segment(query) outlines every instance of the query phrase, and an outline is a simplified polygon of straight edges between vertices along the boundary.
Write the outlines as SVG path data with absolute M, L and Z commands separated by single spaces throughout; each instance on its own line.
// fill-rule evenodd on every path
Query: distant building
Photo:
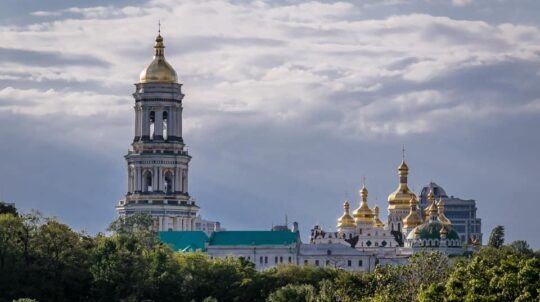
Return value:
M 377 264 L 401 264 L 406 263 L 408 257 L 387 257 L 376 250 L 359 250 L 340 243 L 334 243 L 308 244 L 302 243 L 298 232 L 286 231 L 222 231 L 214 232 L 209 238 L 203 231 L 172 231 L 170 232 L 160 232 L 160 239 L 165 243 L 170 245 L 174 250 L 183 252 L 200 250 L 206 252 L 211 259 L 242 258 L 253 263 L 257 270 L 264 270 L 278 265 L 291 264 L 303 266 L 327 267 L 338 268 L 350 271 L 372 271 Z
M 198 215 L 195 221 L 195 226 L 194 230 L 198 231 L 202 231 L 206 233 L 209 237 L 213 232 L 218 231 L 222 231 L 226 230 L 222 228 L 220 222 L 207 220 L 202 219 L 202 216 Z
M 431 182 L 423 188 L 420 194 L 420 208 L 425 209 L 428 204 L 428 195 L 431 190 L 433 193 L 436 200 L 443 199 L 445 208 L 444 212 L 446 216 L 451 222 L 454 230 L 459 234 L 459 237 L 463 242 L 482 243 L 481 219 L 477 217 L 477 209 L 475 200 L 465 200 L 452 196 L 448 196 L 444 189 L 435 183 Z

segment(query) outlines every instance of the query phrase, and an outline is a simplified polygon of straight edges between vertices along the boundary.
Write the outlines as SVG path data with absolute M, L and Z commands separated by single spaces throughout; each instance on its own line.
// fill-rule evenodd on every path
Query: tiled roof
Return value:
M 213 233 L 210 238 L 209 243 L 210 246 L 218 246 L 222 245 L 226 246 L 241 245 L 257 246 L 262 245 L 290 245 L 299 241 L 300 239 L 297 232 L 285 231 L 219 231 Z
M 205 250 L 205 244 L 208 240 L 208 236 L 204 232 L 200 231 L 164 231 L 159 233 L 159 237 L 160 241 L 164 243 L 169 245 L 175 251 L 188 251 Z

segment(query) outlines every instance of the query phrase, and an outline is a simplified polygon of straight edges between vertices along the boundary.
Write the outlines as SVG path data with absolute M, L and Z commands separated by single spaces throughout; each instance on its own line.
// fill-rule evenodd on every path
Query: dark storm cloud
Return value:
M 152 58 L 152 39 L 126 30 L 165 17 L 178 28 L 164 34 L 168 59 L 178 72 L 186 94 L 184 114 L 184 138 L 193 157 L 190 167 L 190 191 L 206 218 L 219 220 L 229 229 L 268 229 L 272 223 L 281 223 L 285 214 L 300 222 L 304 239 L 315 222 L 331 230 L 342 211 L 343 200 L 348 194 L 354 209 L 358 204 L 357 192 L 363 175 L 367 177 L 370 206 L 386 207 L 386 198 L 397 186 L 396 168 L 401 158 L 401 148 L 404 143 L 411 172 L 410 185 L 417 191 L 431 179 L 443 186 L 449 194 L 477 200 L 485 238 L 495 224 L 506 224 L 510 240 L 525 238 L 538 248 L 537 204 L 529 196 L 534 187 L 539 164 L 540 142 L 535 132 L 539 127 L 540 97 L 537 31 L 538 21 L 533 19 L 536 2 L 474 1 L 457 6 L 451 1 L 364 1 L 335 7 L 326 3 L 293 1 L 277 2 L 198 2 L 163 0 L 141 4 L 143 15 L 131 18 L 112 7 L 110 14 L 99 14 L 104 9 L 68 9 L 74 4 L 56 0 L 49 9 L 43 3 L 31 5 L 25 12 L 51 11 L 50 17 L 17 17 L 26 21 L 39 19 L 46 23 L 3 31 L 18 51 L 2 49 L 3 58 L 15 57 L 12 64 L 1 65 L 0 92 L 0 138 L 10 142 L 0 145 L 2 195 L 24 209 L 35 207 L 57 216 L 79 229 L 100 232 L 115 215 L 114 204 L 125 192 L 125 163 L 123 157 L 133 136 L 132 77 Z M 54 52 L 39 52 L 58 35 L 69 36 L 84 49 L 73 47 L 74 57 Z M 89 76 L 73 82 L 73 78 L 89 69 Z M 12 38 L 23 31 L 27 40 Z M 533 24 L 532 28 L 523 28 L 522 23 Z M 99 62 L 98 55 L 112 63 Z M 85 40 L 78 39 L 83 28 Z M 503 26 L 496 22 L 514 22 Z
M 98 58 L 87 55 L 68 55 L 60 52 L 38 51 L 21 49 L 0 47 L 0 61 L 7 63 L 16 63 L 25 65 L 42 66 L 46 67 L 51 66 L 79 65 L 82 66 L 94 66 L 105 67 L 109 66 L 109 63 Z

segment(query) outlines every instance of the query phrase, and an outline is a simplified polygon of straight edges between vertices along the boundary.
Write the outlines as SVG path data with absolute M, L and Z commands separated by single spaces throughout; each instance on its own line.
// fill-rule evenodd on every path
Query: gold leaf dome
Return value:
M 451 223 L 451 221 L 445 216 L 444 211 L 444 203 L 442 198 L 440 198 L 437 204 L 438 213 L 438 217 L 440 222 L 445 225 L 450 225 Z
M 368 191 L 366 187 L 365 188 L 365 184 L 359 192 L 361 197 L 361 199 L 360 206 L 353 213 L 353 218 L 354 216 L 356 222 L 372 223 L 373 222 L 374 214 L 372 210 L 368 207 L 367 201 Z
M 408 173 L 409 169 L 404 159 L 398 167 L 398 173 L 400 182 L 398 188 L 392 193 L 388 197 L 389 209 L 397 209 L 395 208 L 405 209 L 409 208 L 409 202 L 411 198 L 416 198 L 415 193 L 410 190 L 407 183 Z
M 344 203 L 343 208 L 344 206 L 344 212 L 342 216 L 338 219 L 338 222 L 337 227 L 340 228 L 351 227 L 355 227 L 356 225 L 354 219 L 349 213 L 350 206 L 348 201 L 347 199 Z
M 410 206 L 410 210 L 408 215 L 403 219 L 403 222 L 404 228 L 412 228 L 416 227 L 421 224 L 422 224 L 422 220 L 420 216 L 417 211 L 417 208 L 418 202 L 416 198 L 412 197 L 409 202 Z
M 160 34 L 158 34 L 154 48 L 155 48 L 155 54 L 153 59 L 151 63 L 140 73 L 139 80 L 140 83 L 178 83 L 177 73 L 169 63 L 165 60 L 164 53 L 164 48 L 163 39 Z

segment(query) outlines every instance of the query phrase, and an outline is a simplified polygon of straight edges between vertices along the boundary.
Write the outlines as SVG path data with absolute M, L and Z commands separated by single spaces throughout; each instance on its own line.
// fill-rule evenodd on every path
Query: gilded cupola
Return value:
M 354 216 L 356 222 L 368 223 L 372 223 L 373 222 L 374 214 L 372 210 L 368 207 L 367 201 L 368 191 L 364 184 L 363 186 L 359 192 L 360 194 L 361 200 L 359 208 L 356 209 L 353 213 L 353 218 Z
M 418 202 L 416 198 L 412 197 L 409 202 L 410 210 L 409 209 L 409 213 L 403 220 L 403 224 L 405 229 L 406 228 L 411 229 L 419 225 L 423 222 L 417 210 Z
M 409 202 L 411 198 L 416 198 L 415 193 L 410 190 L 407 183 L 409 169 L 404 159 L 401 163 L 398 168 L 399 182 L 398 188 L 394 192 L 389 195 L 388 199 L 389 205 L 389 209 L 397 209 L 395 208 L 405 209 L 409 208 Z
M 436 204 L 433 200 L 426 209 L 427 215 L 426 221 L 430 220 L 437 220 L 438 222 L 438 209 Z
M 435 196 L 433 192 L 433 190 L 430 190 L 427 196 L 427 204 L 425 209 L 424 210 L 424 216 L 426 219 L 427 220 L 429 216 L 429 209 L 431 205 L 435 203 Z
M 159 32 L 155 40 L 155 46 L 154 44 L 155 53 L 152 62 L 140 73 L 139 80 L 140 83 L 177 83 L 178 81 L 176 72 L 170 64 L 165 60 L 164 53 L 164 45 L 162 37 Z
M 445 216 L 444 211 L 444 202 L 442 198 L 440 198 L 437 204 L 438 214 L 439 221 L 443 224 L 448 225 L 452 224 L 451 223 L 451 221 Z
M 343 205 L 344 211 L 343 215 L 338 219 L 338 222 L 337 227 L 339 228 L 343 228 L 352 227 L 352 228 L 356 227 L 355 221 L 353 217 L 349 214 L 350 206 L 349 202 L 350 201 L 346 200 Z
M 384 224 L 380 219 L 379 215 L 380 213 L 379 207 L 377 206 L 375 206 L 373 210 L 374 214 L 374 223 L 375 227 L 382 228 L 384 228 L 385 225 Z

